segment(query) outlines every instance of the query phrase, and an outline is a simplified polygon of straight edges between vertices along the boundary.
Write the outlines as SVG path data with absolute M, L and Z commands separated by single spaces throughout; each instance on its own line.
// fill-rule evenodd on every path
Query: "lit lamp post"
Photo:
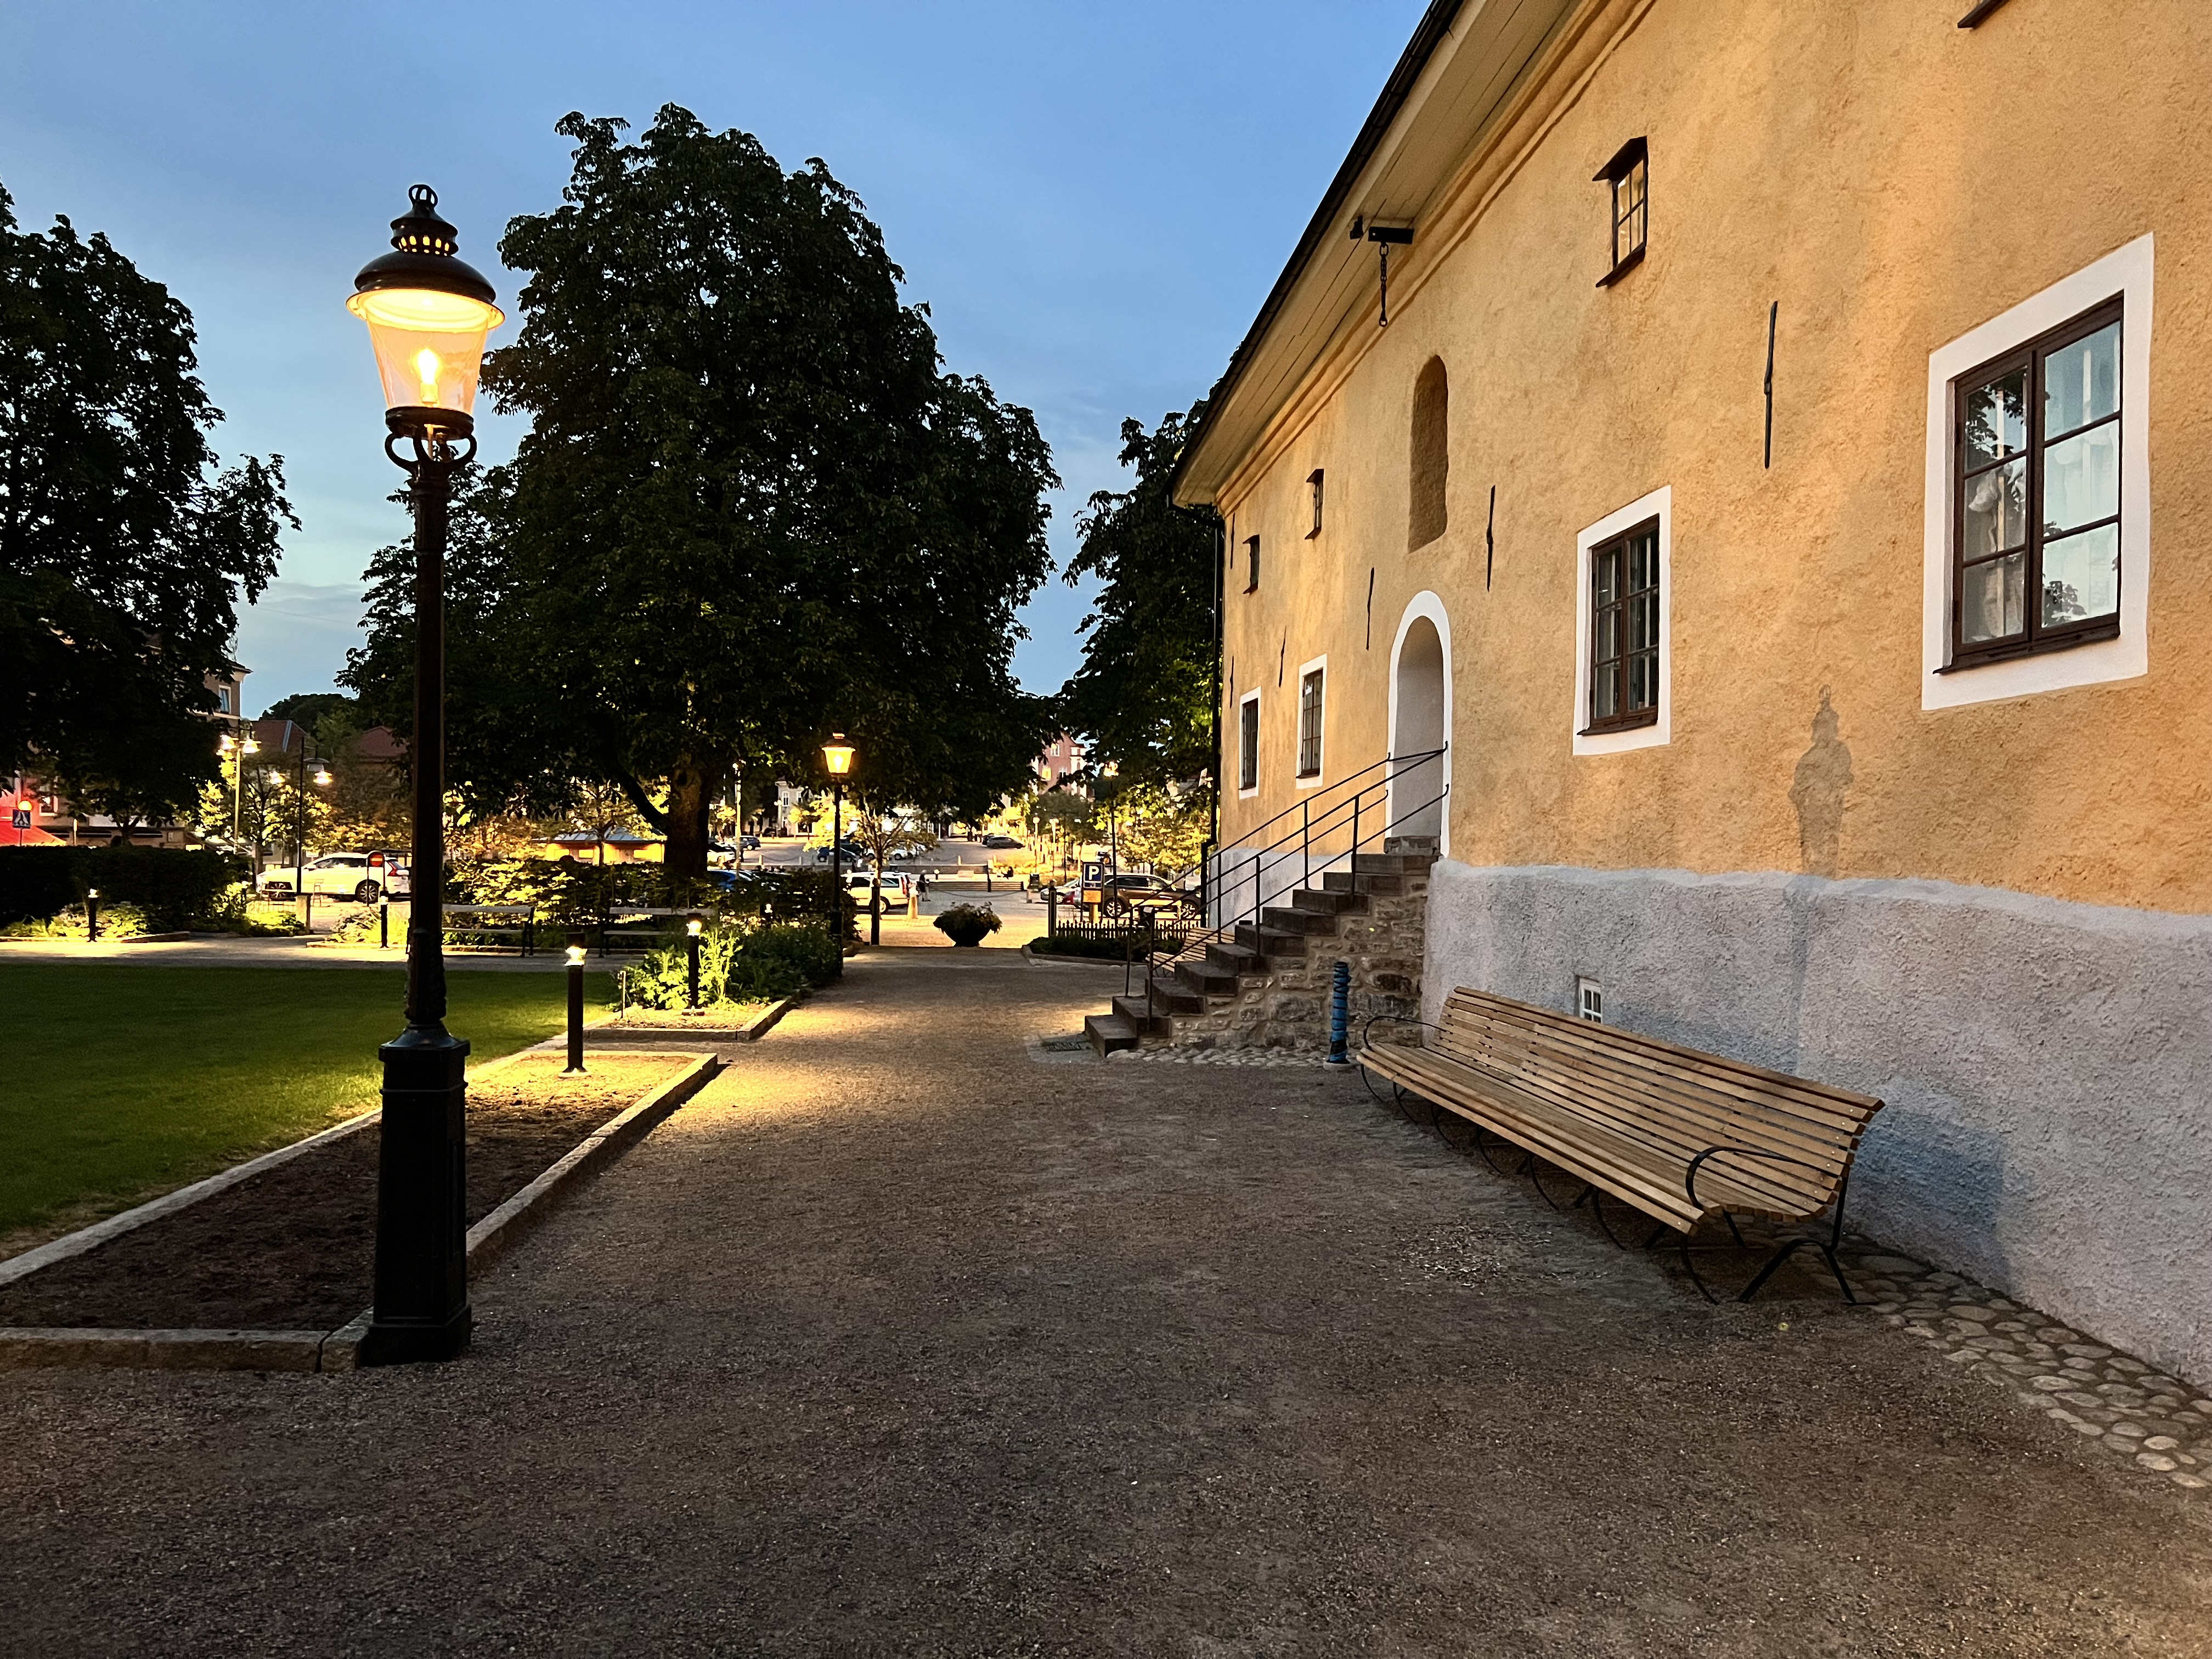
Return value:
M 840 732 L 821 750 L 833 781 L 832 899 L 832 930 L 836 946 L 837 972 L 842 978 L 845 941 L 842 914 L 843 886 L 842 873 L 842 795 L 843 779 L 849 774 L 855 751 Z
M 700 959 L 703 918 L 695 912 L 686 919 L 686 938 L 688 957 L 688 1007 L 690 1012 L 696 1012 L 700 1006 Z
M 465 1346 L 471 1324 L 466 1284 L 464 1142 L 466 1042 L 446 1030 L 447 992 L 441 952 L 443 843 L 443 568 L 453 474 L 476 454 L 471 412 L 486 334 L 503 320 L 489 283 L 457 257 L 456 228 L 436 215 L 436 192 L 419 184 L 410 190 L 410 211 L 392 222 L 393 249 L 360 270 L 348 308 L 367 323 L 386 402 L 386 455 L 408 475 L 415 522 L 415 718 L 409 748 L 413 818 L 405 1030 L 380 1049 L 383 1075 L 374 1313 L 358 1355 L 368 1364 L 448 1358 Z
M 234 815 L 233 838 L 234 845 L 240 838 L 242 817 L 242 783 L 246 758 L 258 752 L 258 744 L 252 738 L 235 738 L 226 733 L 219 740 L 219 750 L 232 760 L 234 777 Z

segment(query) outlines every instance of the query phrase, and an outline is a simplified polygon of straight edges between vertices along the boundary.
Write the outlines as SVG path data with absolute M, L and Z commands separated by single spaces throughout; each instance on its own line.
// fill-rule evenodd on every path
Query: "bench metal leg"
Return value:
M 1620 1249 L 1626 1248 L 1614 1233 L 1602 1208 L 1601 1197 L 1598 1189 L 1586 1182 L 1584 1197 L 1589 1203 L 1594 1214 L 1608 1239 Z
M 1798 1249 L 1810 1248 L 1820 1252 L 1836 1280 L 1846 1303 L 1855 1304 L 1856 1298 L 1842 1272 L 1834 1253 L 1826 1242 L 1816 1237 L 1807 1237 L 1791 1240 L 1775 1253 L 1760 1269 L 1737 1299 L 1741 1302 L 1749 1302 L 1773 1273 Z

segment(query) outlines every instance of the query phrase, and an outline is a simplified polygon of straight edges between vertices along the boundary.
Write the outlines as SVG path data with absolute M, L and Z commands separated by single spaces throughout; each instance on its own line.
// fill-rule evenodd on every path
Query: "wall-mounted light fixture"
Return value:
M 1384 225 L 1367 222 L 1364 216 L 1355 216 L 1350 232 L 1351 239 L 1357 242 L 1363 240 L 1379 246 L 1381 301 L 1378 327 L 1387 327 L 1389 319 L 1388 311 L 1388 277 L 1389 251 L 1392 246 L 1410 245 L 1413 239 L 1413 228 L 1409 225 Z

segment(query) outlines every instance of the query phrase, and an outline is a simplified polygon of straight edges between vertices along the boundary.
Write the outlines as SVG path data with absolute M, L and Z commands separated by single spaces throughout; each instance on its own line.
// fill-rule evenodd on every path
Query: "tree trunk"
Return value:
M 666 815 L 665 860 L 671 875 L 702 878 L 708 871 L 709 809 L 720 780 L 710 769 L 688 755 L 680 757 L 670 774 Z

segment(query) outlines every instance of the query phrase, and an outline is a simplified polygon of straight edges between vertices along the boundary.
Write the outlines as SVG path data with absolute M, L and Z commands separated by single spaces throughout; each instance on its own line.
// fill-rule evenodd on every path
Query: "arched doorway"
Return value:
M 1448 851 L 1449 815 L 1446 809 L 1450 773 L 1449 737 L 1452 725 L 1449 623 L 1441 601 L 1433 592 L 1424 592 L 1409 604 L 1401 621 L 1394 646 L 1390 692 L 1390 752 L 1395 758 L 1445 751 L 1393 773 L 1389 798 L 1390 837 L 1431 839 L 1440 854 Z

